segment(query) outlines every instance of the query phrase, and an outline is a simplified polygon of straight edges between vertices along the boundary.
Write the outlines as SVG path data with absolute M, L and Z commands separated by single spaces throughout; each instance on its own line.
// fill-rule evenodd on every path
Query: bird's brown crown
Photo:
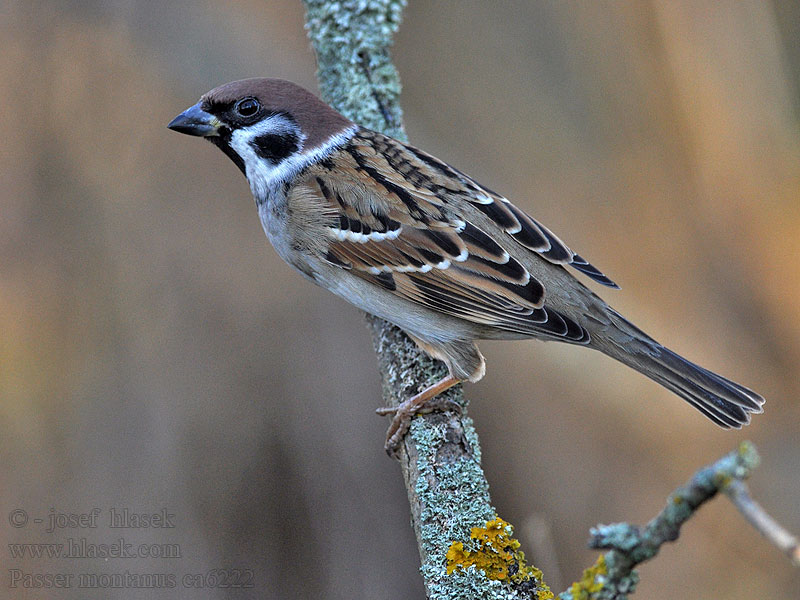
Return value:
M 262 115 L 253 115 L 259 120 L 268 114 L 284 113 L 296 122 L 305 136 L 305 149 L 312 149 L 322 144 L 332 136 L 353 125 L 351 121 L 336 111 L 310 92 L 295 83 L 281 79 L 254 78 L 230 82 L 207 92 L 201 99 L 202 108 L 213 115 L 226 110 L 244 98 L 253 98 L 261 105 Z

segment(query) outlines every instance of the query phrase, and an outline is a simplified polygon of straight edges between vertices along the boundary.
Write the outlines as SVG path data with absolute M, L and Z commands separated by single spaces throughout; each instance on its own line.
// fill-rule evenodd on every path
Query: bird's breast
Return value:
M 292 247 L 292 242 L 289 231 L 287 227 L 288 215 L 285 196 L 276 194 L 272 194 L 263 201 L 258 203 L 258 211 L 260 220 L 265 233 L 270 242 L 278 253 L 285 261 L 290 262 L 288 256 Z

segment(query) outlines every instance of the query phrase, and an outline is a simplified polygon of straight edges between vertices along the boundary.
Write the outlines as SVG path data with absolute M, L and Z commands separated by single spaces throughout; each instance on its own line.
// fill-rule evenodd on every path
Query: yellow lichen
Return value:
M 512 537 L 514 527 L 498 517 L 487 522 L 484 527 L 473 527 L 470 535 L 472 550 L 465 549 L 463 542 L 453 542 L 447 552 L 447 573 L 451 574 L 458 569 L 463 569 L 473 566 L 483 571 L 489 579 L 502 580 L 509 580 L 515 583 L 519 583 L 533 579 L 540 583 L 537 592 L 538 600 L 551 600 L 554 596 L 542 579 L 542 571 L 526 564 L 524 553 L 520 549 L 520 542 Z
M 589 600 L 603 588 L 603 576 L 607 574 L 607 570 L 604 555 L 601 554 L 594 565 L 584 570 L 581 580 L 574 582 L 569 590 L 572 596 L 573 600 Z
M 470 560 L 469 553 L 464 551 L 463 544 L 462 542 L 453 542 L 448 550 L 446 555 L 447 561 L 447 575 L 451 574 L 458 567 L 468 565 Z
M 537 600 L 553 600 L 555 597 L 553 593 L 545 583 L 541 581 L 541 589 L 537 590 L 536 594 L 537 596 Z

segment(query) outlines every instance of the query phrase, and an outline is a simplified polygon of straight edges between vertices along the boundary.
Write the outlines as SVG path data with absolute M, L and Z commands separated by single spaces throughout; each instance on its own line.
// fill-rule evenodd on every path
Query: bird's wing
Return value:
M 368 157 L 366 166 L 372 168 L 381 176 L 396 184 L 407 188 L 410 184 L 414 186 L 412 194 L 426 197 L 432 194 L 450 202 L 465 202 L 482 213 L 518 244 L 538 254 L 554 264 L 568 265 L 583 273 L 598 283 L 618 289 L 618 285 L 585 259 L 573 251 L 550 230 L 502 196 L 481 185 L 464 173 L 423 151 L 371 130 L 361 129 L 360 136 L 355 139 L 353 148 L 366 150 L 358 155 Z
M 334 160 L 324 161 L 308 171 L 304 181 L 293 194 L 296 199 L 312 196 L 324 207 L 320 212 L 327 223 L 322 231 L 326 243 L 317 245 L 323 259 L 397 295 L 437 311 L 486 326 L 526 335 L 545 335 L 579 343 L 589 342 L 588 332 L 575 321 L 546 305 L 545 283 L 535 278 L 509 251 L 519 243 L 553 263 L 568 264 L 584 269 L 595 278 L 608 279 L 570 250 L 552 234 L 514 206 L 438 160 L 376 133 L 376 138 L 357 138 L 338 152 Z M 504 232 L 501 236 L 488 234 L 479 213 L 486 216 Z M 480 212 L 460 210 L 458 200 L 470 202 Z

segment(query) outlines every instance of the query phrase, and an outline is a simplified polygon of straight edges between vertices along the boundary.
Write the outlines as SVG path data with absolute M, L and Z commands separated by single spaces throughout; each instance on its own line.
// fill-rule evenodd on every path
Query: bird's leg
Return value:
M 430 401 L 438 395 L 462 381 L 449 374 L 439 381 L 429 386 L 417 394 L 401 403 L 398 407 L 380 408 L 376 410 L 377 414 L 382 415 L 394 414 L 393 420 L 388 429 L 385 448 L 389 455 L 396 457 L 399 446 L 408 430 L 413 416 L 417 413 L 431 410 Z

